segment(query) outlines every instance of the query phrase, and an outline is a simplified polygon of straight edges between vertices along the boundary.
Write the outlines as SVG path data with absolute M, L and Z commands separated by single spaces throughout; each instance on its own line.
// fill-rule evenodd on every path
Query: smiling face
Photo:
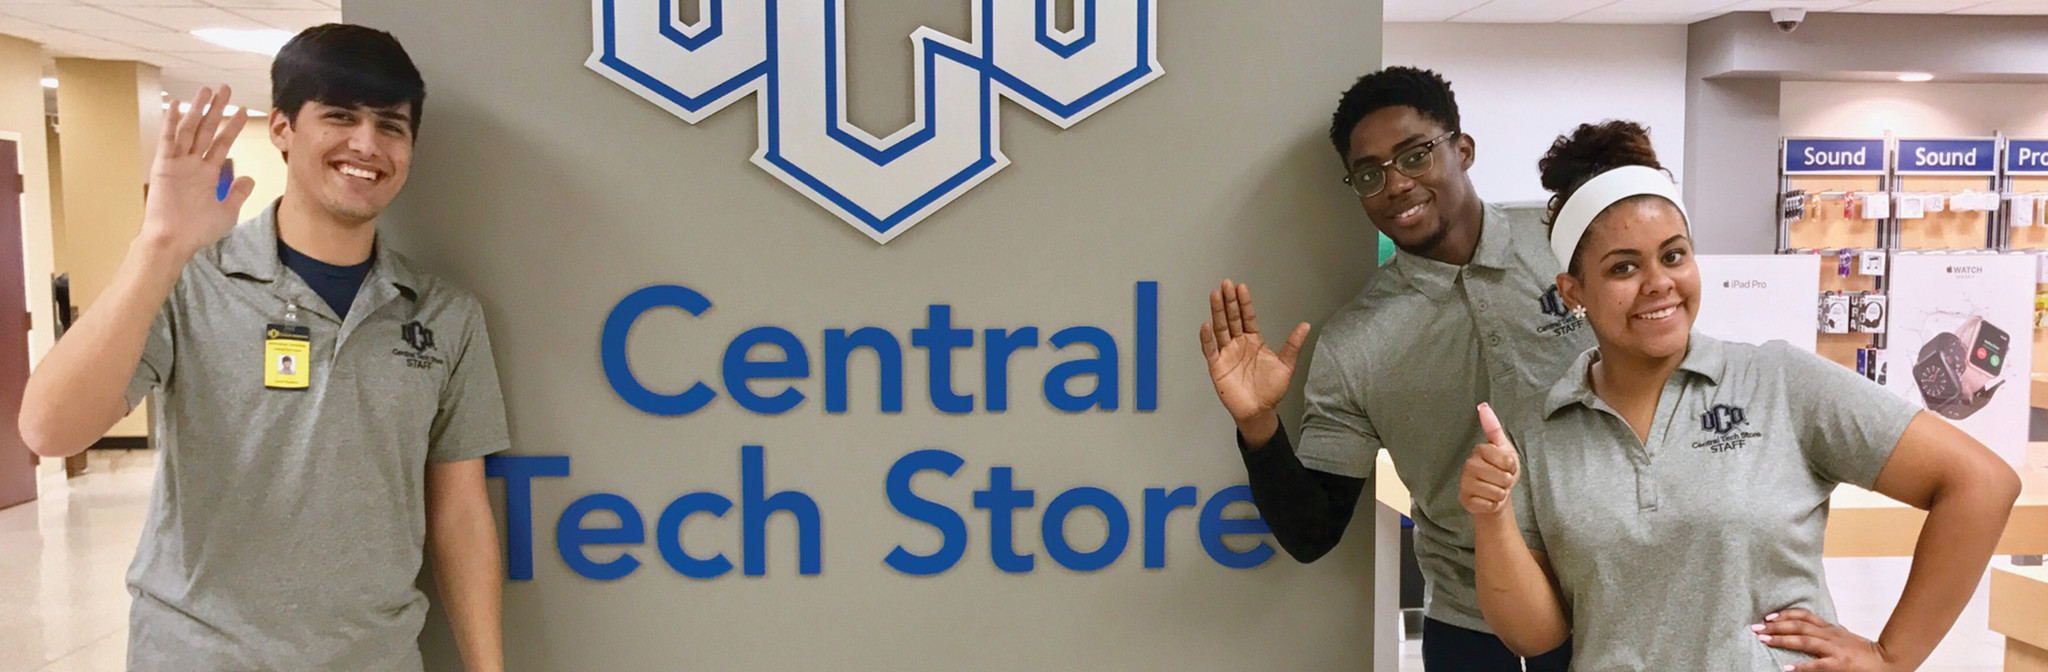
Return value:
M 1569 305 L 1583 306 L 1604 355 L 1655 360 L 1683 356 L 1699 306 L 1700 282 L 1685 218 L 1673 204 L 1655 196 L 1639 196 L 1614 204 L 1593 220 L 1577 252 L 1578 275 L 1559 274 L 1559 290 Z
M 347 108 L 309 101 L 295 114 L 273 113 L 270 125 L 271 141 L 287 156 L 288 190 L 298 191 L 336 222 L 361 224 L 378 218 L 407 180 L 414 142 L 408 102 L 381 108 L 362 106 Z
M 1390 166 L 1385 169 L 1386 184 L 1379 192 L 1360 201 L 1376 228 L 1407 252 L 1427 256 L 1457 228 L 1453 216 L 1473 211 L 1473 189 L 1466 171 L 1473 164 L 1474 142 L 1468 135 L 1461 134 L 1434 147 L 1426 171 L 1413 178 Z M 1440 123 L 1430 120 L 1413 107 L 1399 105 L 1382 108 L 1366 115 L 1352 129 L 1347 157 L 1349 171 L 1382 163 L 1406 150 L 1429 142 L 1449 132 Z

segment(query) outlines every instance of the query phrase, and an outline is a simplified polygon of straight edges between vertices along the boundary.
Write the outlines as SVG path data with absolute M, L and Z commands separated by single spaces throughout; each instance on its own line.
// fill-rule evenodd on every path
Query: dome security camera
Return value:
M 1770 10 L 1770 17 L 1780 32 L 1790 33 L 1796 30 L 1802 23 L 1806 15 L 1806 10 L 1798 8 L 1777 8 Z

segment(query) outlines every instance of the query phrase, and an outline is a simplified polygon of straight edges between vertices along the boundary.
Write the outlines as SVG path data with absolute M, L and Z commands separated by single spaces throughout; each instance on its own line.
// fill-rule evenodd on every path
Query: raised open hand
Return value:
M 1277 353 L 1267 347 L 1259 330 L 1249 286 L 1226 281 L 1209 296 L 1212 319 L 1201 326 L 1200 341 L 1217 394 L 1227 410 L 1240 425 L 1270 415 L 1286 394 L 1300 350 L 1310 328 L 1305 322 L 1295 327 Z
M 185 257 L 219 240 L 235 226 L 241 206 L 254 190 L 253 179 L 241 176 L 234 181 L 225 200 L 219 199 L 217 192 L 221 171 L 229 150 L 247 122 L 246 108 L 222 122 L 232 91 L 224 85 L 216 92 L 202 87 L 187 112 L 174 99 L 167 108 L 162 133 L 149 179 L 142 235 Z

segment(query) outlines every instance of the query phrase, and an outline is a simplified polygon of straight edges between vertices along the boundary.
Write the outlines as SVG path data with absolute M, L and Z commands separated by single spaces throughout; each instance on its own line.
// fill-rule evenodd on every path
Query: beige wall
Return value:
M 137 89 L 142 80 L 156 81 L 155 67 L 132 62 L 58 58 L 58 110 L 64 191 L 61 196 L 65 213 L 66 244 L 65 259 L 73 280 L 74 301 L 88 308 L 114 273 L 129 243 L 139 231 L 146 171 L 139 139 L 143 124 Z
M 251 177 L 255 183 L 254 191 L 241 210 L 241 218 L 245 220 L 257 215 L 283 194 L 286 177 L 286 169 L 280 153 L 268 138 L 268 117 L 252 117 L 229 152 L 237 175 Z
M 28 305 L 34 326 L 29 341 L 31 364 L 39 360 L 53 342 L 51 326 L 55 322 L 51 304 L 49 281 L 54 267 L 51 219 L 51 189 L 43 90 L 41 84 L 43 54 L 38 44 L 0 35 L 0 131 L 18 136 L 21 167 L 25 180 L 25 191 L 22 198 L 23 218 L 23 247 Z
M 132 62 L 57 58 L 59 130 L 62 180 L 61 202 L 64 214 L 65 270 L 71 274 L 74 303 L 88 311 L 113 274 L 140 228 L 147 168 L 161 120 L 159 75 L 156 66 Z M 137 411 L 110 430 L 109 436 L 143 436 L 147 431 L 143 412 Z
M 1780 104 L 1783 135 L 1792 136 L 1878 136 L 1888 131 L 1904 136 L 1990 136 L 1995 130 L 2016 137 L 2048 137 L 2048 87 L 2035 84 L 1969 83 L 1896 83 L 1788 82 L 1782 84 Z

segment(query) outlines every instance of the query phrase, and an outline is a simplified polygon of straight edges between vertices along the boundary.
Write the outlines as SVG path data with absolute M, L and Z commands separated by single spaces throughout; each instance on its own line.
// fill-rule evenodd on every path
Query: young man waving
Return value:
M 1228 282 L 1210 296 L 1213 317 L 1200 334 L 1216 391 L 1235 421 L 1256 504 L 1281 546 L 1300 562 L 1312 562 L 1336 545 L 1350 522 L 1379 450 L 1384 449 L 1414 496 L 1415 552 L 1428 585 L 1423 638 L 1424 668 L 1433 671 L 1522 671 L 1524 663 L 1488 630 L 1475 593 L 1473 523 L 1457 501 L 1462 464 L 1482 437 L 1471 408 L 1491 398 L 1514 429 L 1533 422 L 1545 392 L 1576 356 L 1594 344 L 1589 331 L 1555 299 L 1558 269 L 1539 219 L 1480 201 L 1467 173 L 1475 158 L 1475 139 L 1464 133 L 1450 84 L 1432 71 L 1393 66 L 1361 77 L 1343 96 L 1332 122 L 1331 141 L 1344 162 L 1346 178 L 1372 223 L 1399 248 L 1371 286 L 1326 321 L 1308 374 L 1299 446 L 1291 444 L 1274 410 L 1286 392 L 1308 325 L 1298 325 L 1277 355 L 1262 341 L 1248 288 Z M 1566 670 L 1569 647 L 1527 660 L 1530 671 Z
M 247 177 L 236 180 L 224 201 L 215 192 L 226 153 L 246 122 L 246 113 L 223 119 L 230 92 L 201 89 L 187 114 L 171 105 L 154 162 L 142 229 L 105 292 L 34 372 L 26 389 L 21 430 L 35 452 L 48 456 L 76 455 L 152 392 L 161 462 L 147 525 L 130 573 L 130 670 L 420 670 L 417 639 L 429 605 L 414 583 L 426 551 L 433 555 L 440 595 L 469 670 L 501 670 L 501 563 L 481 457 L 508 447 L 504 409 L 480 305 L 468 293 L 424 273 L 378 242 L 379 217 L 407 180 L 425 87 L 403 48 L 386 32 L 334 23 L 303 31 L 279 52 L 272 67 L 271 140 L 284 155 L 289 175 L 282 198 L 260 216 L 236 226 L 235 215 L 254 187 Z

